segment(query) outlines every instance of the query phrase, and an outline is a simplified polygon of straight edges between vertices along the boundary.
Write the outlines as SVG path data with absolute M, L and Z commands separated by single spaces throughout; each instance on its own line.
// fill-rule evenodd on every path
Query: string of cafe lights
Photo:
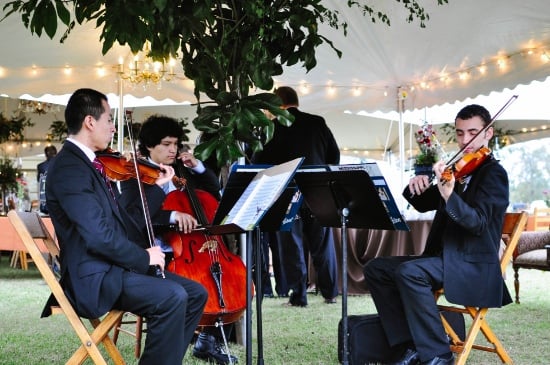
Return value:
M 534 62 L 539 62 L 543 64 L 550 64 L 550 45 L 546 46 L 525 48 L 515 52 L 497 55 L 479 63 L 442 73 L 425 74 L 421 79 L 405 83 L 399 87 L 402 97 L 406 98 L 409 93 L 413 93 L 417 90 L 435 90 L 440 87 L 450 87 L 455 82 L 465 83 L 478 78 L 486 77 L 493 72 L 505 73 L 511 68 L 516 59 L 520 57 L 524 58 L 529 57 Z M 34 64 L 30 70 L 30 76 L 39 77 L 42 72 L 54 69 L 61 70 L 64 76 L 71 77 L 74 72 L 85 72 L 84 69 L 88 70 L 93 69 L 97 77 L 101 78 L 114 76 L 130 81 L 135 84 L 144 83 L 154 84 L 163 81 L 171 81 L 175 78 L 180 79 L 185 79 L 174 72 L 173 61 L 167 62 L 168 69 L 165 64 L 146 66 L 146 57 L 142 56 L 142 61 L 134 57 L 126 70 L 121 60 L 115 65 L 100 64 L 86 67 L 71 66 L 67 64 L 60 67 L 42 67 Z M 337 84 L 330 81 L 324 84 L 315 84 L 303 81 L 298 84 L 292 85 L 302 94 L 308 94 L 314 90 L 324 88 L 328 97 L 334 97 L 342 90 L 347 90 L 352 97 L 359 97 L 368 90 L 382 93 L 384 97 L 395 97 L 395 91 L 390 86 L 368 85 L 364 84 L 346 85 Z M 357 155 L 368 156 L 370 152 L 360 149 L 346 148 L 343 150 Z M 9 74 L 9 70 L 0 65 L 0 79 Z M 158 75 L 142 74 L 142 71 L 155 72 L 160 69 Z M 38 144 L 30 142 L 25 148 L 32 148 Z M 533 132 L 533 129 L 518 131 L 522 133 Z
M 539 62 L 543 65 L 547 64 L 550 65 L 550 55 L 549 46 L 525 48 L 515 52 L 504 54 L 500 54 L 480 63 L 458 68 L 453 71 L 448 71 L 437 73 L 426 74 L 418 80 L 406 82 L 399 86 L 399 91 L 403 92 L 403 97 L 407 97 L 408 93 L 413 93 L 417 90 L 435 90 L 440 87 L 451 87 L 454 82 L 459 82 L 464 83 L 479 78 L 487 77 L 491 72 L 506 73 L 512 66 L 514 59 L 520 57 L 524 58 L 529 57 L 534 62 Z M 389 86 L 371 85 L 358 83 L 354 85 L 339 84 L 329 81 L 324 84 L 315 84 L 305 80 L 293 85 L 302 95 L 307 95 L 313 91 L 323 88 L 326 90 L 327 97 L 334 97 L 342 90 L 348 91 L 351 96 L 360 97 L 365 91 L 377 91 L 382 93 L 384 97 L 393 96 L 395 95 L 393 88 Z
M 417 90 L 435 90 L 440 87 L 450 87 L 455 82 L 465 83 L 471 80 L 488 76 L 492 70 L 502 73 L 507 72 L 511 67 L 515 59 L 519 57 L 529 57 L 543 64 L 550 64 L 550 45 L 546 46 L 525 48 L 515 52 L 496 55 L 487 61 L 445 72 L 426 74 L 417 80 L 404 83 L 398 88 L 406 93 L 413 93 Z M 121 59 L 117 65 L 98 64 L 91 66 L 73 66 L 66 64 L 60 67 L 42 67 L 35 64 L 30 68 L 30 76 L 39 77 L 42 72 L 54 69 L 61 70 L 64 77 L 70 77 L 76 72 L 80 73 L 93 68 L 98 78 L 111 77 L 121 78 L 129 81 L 135 85 L 141 83 L 145 86 L 156 83 L 159 88 L 162 81 L 170 82 L 176 79 L 186 79 L 174 70 L 175 60 L 157 63 L 153 62 L 144 55 L 146 51 L 146 45 L 143 51 L 133 57 L 126 67 Z M 303 96 L 315 90 L 324 88 L 328 97 L 334 97 L 342 90 L 347 90 L 352 97 L 360 97 L 364 92 L 371 91 L 380 92 L 386 97 L 394 97 L 395 93 L 392 86 L 386 86 L 363 84 L 337 84 L 329 80 L 324 84 L 316 84 L 306 81 L 302 81 L 297 84 L 285 83 L 296 88 Z M 9 70 L 0 66 L 0 79 L 9 74 Z

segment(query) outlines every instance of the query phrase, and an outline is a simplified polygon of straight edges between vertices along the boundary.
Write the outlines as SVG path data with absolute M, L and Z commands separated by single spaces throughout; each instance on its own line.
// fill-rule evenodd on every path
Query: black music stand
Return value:
M 347 228 L 367 228 L 374 229 L 395 230 L 397 222 L 400 218 L 404 222 L 402 216 L 392 218 L 388 213 L 388 205 L 382 201 L 379 189 L 374 184 L 368 173 L 363 170 L 333 171 L 315 171 L 299 170 L 294 178 L 304 197 L 306 203 L 322 226 L 341 228 L 342 262 L 342 364 L 349 365 L 348 358 L 347 286 Z M 390 193 L 386 193 L 385 198 L 393 200 Z
M 261 244 L 260 229 L 279 230 L 281 223 L 285 217 L 293 196 L 297 190 L 296 185 L 290 182 L 296 170 L 304 159 L 297 159 L 284 164 L 273 166 L 248 166 L 241 171 L 237 169 L 231 173 L 224 189 L 221 201 L 213 221 L 213 225 L 205 228 L 210 234 L 247 233 L 255 232 L 257 245 L 255 261 L 256 269 L 256 307 L 258 359 L 258 364 L 264 364 L 263 353 L 262 314 L 261 305 L 263 297 L 263 292 L 261 284 L 261 272 L 260 267 L 262 258 L 260 248 Z M 223 222 L 230 212 L 243 197 L 249 185 L 260 174 L 275 169 L 284 171 L 289 174 L 284 188 L 265 209 L 254 223 L 246 227 L 242 227 L 236 224 L 227 224 Z M 252 234 L 247 234 L 246 261 L 247 273 L 246 288 L 246 353 L 247 365 L 252 364 L 252 311 L 252 255 Z

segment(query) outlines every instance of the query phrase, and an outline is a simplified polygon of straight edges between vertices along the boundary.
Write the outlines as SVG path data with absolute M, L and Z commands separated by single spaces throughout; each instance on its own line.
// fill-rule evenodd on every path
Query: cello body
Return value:
M 201 283 L 208 292 L 208 299 L 199 326 L 214 326 L 221 320 L 223 324 L 238 321 L 246 308 L 246 268 L 240 257 L 229 251 L 221 236 L 209 235 L 201 231 L 196 231 L 189 234 L 174 231 L 170 231 L 164 234 L 164 240 L 172 246 L 174 257 L 166 269 L 169 271 Z M 187 191 L 175 190 L 168 194 L 163 204 L 162 210 L 174 210 L 191 214 L 202 224 L 201 219 L 207 220 L 206 224 L 212 221 L 219 202 L 208 192 L 200 190 Z M 199 201 L 201 212 L 196 211 L 194 201 L 195 197 Z

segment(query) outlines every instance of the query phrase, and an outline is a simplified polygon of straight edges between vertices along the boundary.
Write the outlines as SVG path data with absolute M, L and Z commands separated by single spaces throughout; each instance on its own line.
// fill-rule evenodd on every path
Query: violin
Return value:
M 477 132 L 446 164 L 445 169 L 441 175 L 441 179 L 444 183 L 450 181 L 452 176 L 457 180 L 472 173 L 489 157 L 491 152 L 489 148 L 483 146 L 473 153 L 468 153 L 459 158 L 463 151 L 480 135 L 492 127 L 498 117 L 511 103 L 517 99 L 518 95 L 513 95 L 497 113 L 493 117 L 490 122 Z
M 101 161 L 104 166 L 106 175 L 110 180 L 119 181 L 125 181 L 131 178 L 136 178 L 136 171 L 133 160 L 118 152 L 109 148 L 96 154 L 96 157 Z M 153 185 L 164 170 L 158 166 L 142 158 L 137 158 L 137 165 L 139 173 L 139 177 L 142 182 L 149 185 Z M 183 187 L 186 183 L 185 179 L 174 176 L 172 180 L 175 186 L 179 188 Z
M 451 181 L 451 174 L 454 176 L 455 180 L 458 180 L 473 173 L 491 154 L 491 150 L 485 146 L 481 146 L 477 151 L 470 153 L 464 154 L 461 159 L 460 159 L 450 166 L 446 167 L 441 176 L 441 179 L 445 181 Z

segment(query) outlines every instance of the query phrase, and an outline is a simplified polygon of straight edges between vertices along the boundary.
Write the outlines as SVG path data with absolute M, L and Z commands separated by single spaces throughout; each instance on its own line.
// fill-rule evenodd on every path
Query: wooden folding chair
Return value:
M 101 319 L 90 319 L 93 328 L 92 332 L 89 331 L 70 303 L 54 273 L 39 249 L 35 240 L 42 240 L 52 257 L 57 258 L 60 250 L 46 228 L 39 215 L 35 212 L 17 212 L 13 210 L 7 213 L 10 220 L 28 251 L 46 283 L 57 301 L 59 305 L 51 308 L 54 314 L 64 314 L 79 338 L 82 344 L 65 364 L 82 364 L 89 356 L 95 364 L 108 364 L 97 346 L 99 342 L 103 344 L 108 354 L 115 364 L 126 364 L 117 348 L 108 335 L 109 331 L 118 324 L 124 312 L 117 310 L 112 310 Z
M 490 327 L 486 320 L 486 315 L 489 308 L 469 307 L 470 306 L 461 307 L 446 305 L 438 305 L 439 309 L 467 314 L 471 316 L 472 322 L 464 340 L 459 338 L 457 334 L 442 315 L 441 318 L 445 329 L 451 340 L 451 350 L 457 354 L 455 365 L 464 365 L 472 349 L 496 353 L 500 358 L 503 363 L 512 364 L 513 362 L 504 347 Z M 516 247 L 520 236 L 525 227 L 527 219 L 527 212 L 519 213 L 506 213 L 502 233 L 503 242 L 506 246 L 503 252 L 500 260 L 501 270 L 504 275 L 513 253 Z M 483 334 L 491 346 L 479 345 L 475 343 L 476 338 L 480 330 Z M 444 290 L 442 289 L 435 293 L 436 299 L 444 295 Z

